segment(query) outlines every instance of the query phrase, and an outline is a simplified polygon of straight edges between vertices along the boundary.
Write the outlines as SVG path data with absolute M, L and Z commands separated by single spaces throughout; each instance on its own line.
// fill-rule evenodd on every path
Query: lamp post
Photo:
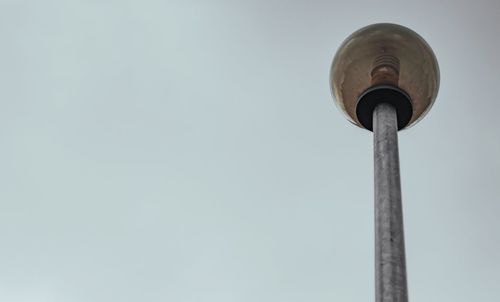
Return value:
M 439 70 L 437 61 L 431 49 L 424 39 L 410 29 L 399 25 L 383 23 L 370 25 L 355 32 L 345 40 L 338 50 L 332 64 L 330 78 L 332 92 L 338 106 L 345 114 L 349 121 L 362 128 L 373 131 L 374 139 L 375 203 L 375 286 L 376 302 L 408 302 L 400 177 L 397 132 L 414 125 L 429 111 L 437 95 L 439 84 Z

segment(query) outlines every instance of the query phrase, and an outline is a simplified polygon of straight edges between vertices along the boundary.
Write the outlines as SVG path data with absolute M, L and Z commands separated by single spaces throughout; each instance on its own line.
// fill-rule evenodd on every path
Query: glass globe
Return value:
M 396 87 L 406 93 L 410 100 L 412 109 L 411 117 L 405 128 L 412 126 L 417 122 L 429 111 L 438 93 L 439 81 L 439 67 L 433 51 L 423 38 L 413 31 L 403 26 L 385 23 L 368 25 L 353 33 L 342 43 L 335 56 L 332 64 L 330 76 L 330 84 L 336 103 L 352 123 L 364 128 L 357 116 L 356 109 L 360 96 L 370 88 L 381 85 Z

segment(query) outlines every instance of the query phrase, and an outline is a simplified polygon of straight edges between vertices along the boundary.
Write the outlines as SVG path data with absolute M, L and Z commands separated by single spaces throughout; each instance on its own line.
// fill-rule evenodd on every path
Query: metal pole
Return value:
M 382 103 L 375 108 L 373 114 L 375 191 L 375 248 L 376 302 L 408 302 L 405 256 L 403 223 L 400 178 L 397 131 L 397 114 L 394 107 L 386 103 Z

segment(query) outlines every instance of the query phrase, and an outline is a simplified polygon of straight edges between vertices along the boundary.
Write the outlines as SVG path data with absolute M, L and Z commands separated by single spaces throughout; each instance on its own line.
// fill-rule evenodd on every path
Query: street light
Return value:
M 373 131 L 374 137 L 375 205 L 375 256 L 376 302 L 408 302 L 404 241 L 397 131 L 414 125 L 429 111 L 437 95 L 439 84 L 439 68 L 435 55 L 425 40 L 412 30 L 399 25 L 383 23 L 364 27 L 350 35 L 342 44 L 336 54 L 331 67 L 330 84 L 337 105 L 344 113 L 349 121 L 362 128 Z

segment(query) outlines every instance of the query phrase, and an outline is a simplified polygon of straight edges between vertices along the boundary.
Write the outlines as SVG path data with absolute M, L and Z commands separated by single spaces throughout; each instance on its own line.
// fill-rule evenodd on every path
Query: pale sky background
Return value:
M 500 302 L 500 57 L 500 1 L 212 1 L 0 0 L 0 181 L 0 301 L 11 302 L 310 302 L 374 301 L 372 134 L 348 123 L 332 101 L 328 83 L 330 63 L 338 46 L 352 32 L 370 23 L 391 22 L 409 27 L 424 37 L 436 54 L 441 68 L 441 87 L 436 103 L 428 115 L 415 127 L 400 133 L 400 144 L 410 301 Z

